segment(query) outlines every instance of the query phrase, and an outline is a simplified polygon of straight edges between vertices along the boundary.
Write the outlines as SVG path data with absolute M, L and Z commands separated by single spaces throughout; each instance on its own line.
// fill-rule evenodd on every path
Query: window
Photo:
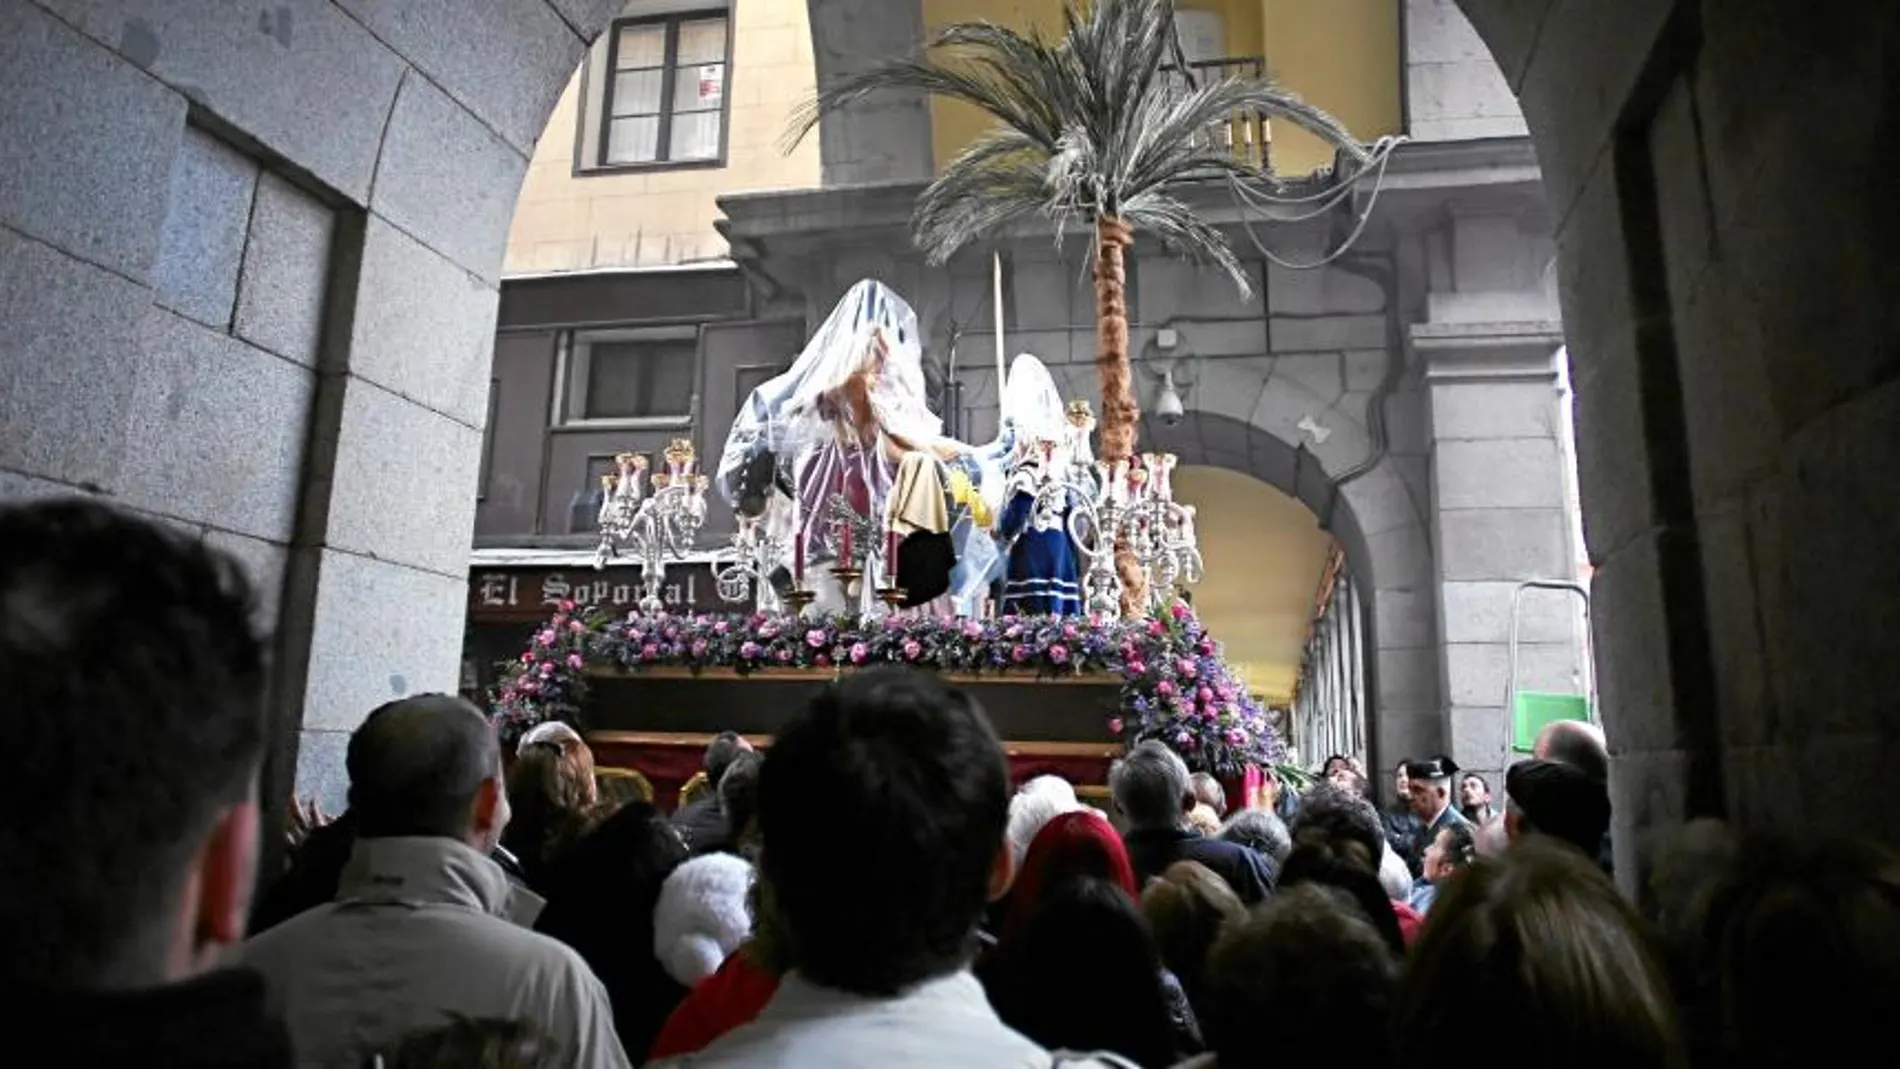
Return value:
M 676 425 L 690 420 L 694 404 L 698 346 L 697 327 L 574 333 L 570 336 L 557 422 L 564 425 L 600 423 Z
M 602 479 L 615 470 L 615 456 L 610 455 L 591 455 L 586 458 L 582 483 L 569 502 L 568 534 L 596 534 L 599 530 L 599 512 L 605 496 Z
M 614 23 L 588 57 L 578 169 L 591 170 L 719 163 L 724 157 L 730 66 L 730 19 L 725 9 L 626 18 Z M 637 14 L 645 4 L 629 4 L 629 10 Z

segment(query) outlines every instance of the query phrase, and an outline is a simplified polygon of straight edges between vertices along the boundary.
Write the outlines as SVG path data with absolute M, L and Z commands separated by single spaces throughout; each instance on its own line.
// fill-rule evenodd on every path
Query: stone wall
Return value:
M 1524 136 L 1527 131 L 1516 98 L 1487 47 L 1454 0 L 1406 0 L 1404 9 L 1407 131 L 1415 140 L 1438 141 Z
M 277 629 L 277 700 L 302 786 L 339 805 L 344 735 L 376 704 L 402 694 L 456 687 L 469 543 L 501 253 L 526 158 L 584 46 L 617 4 L 607 0 L 530 0 L 495 5 L 347 0 L 285 6 L 200 0 L 151 4 L 4 0 L 0 18 L 0 496 L 93 493 L 161 519 L 240 556 L 265 594 L 264 618 Z M 287 769 L 277 766 L 273 790 L 288 791 Z
M 1562 295 L 1577 396 L 1580 482 L 1598 595 L 1596 629 L 1612 764 L 1620 869 L 1635 887 L 1643 832 L 1699 815 L 1725 815 L 1750 824 L 1859 831 L 1900 839 L 1900 814 L 1882 802 L 1900 749 L 1886 669 L 1899 649 L 1900 507 L 1894 473 L 1900 466 L 1900 321 L 1894 314 L 1900 271 L 1892 254 L 1900 229 L 1889 180 L 1899 162 L 1893 109 L 1870 105 L 1895 96 L 1892 42 L 1900 39 L 1900 9 L 1891 4 L 1848 4 L 1819 19 L 1813 10 L 1762 1 L 1604 4 L 1577 0 L 1461 0 L 1524 105 L 1560 228 Z

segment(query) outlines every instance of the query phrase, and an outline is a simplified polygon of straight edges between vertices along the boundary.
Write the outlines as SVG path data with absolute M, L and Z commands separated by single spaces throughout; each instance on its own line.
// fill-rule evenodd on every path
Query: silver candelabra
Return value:
M 1035 509 L 1069 507 L 1068 533 L 1088 563 L 1082 582 L 1087 610 L 1106 619 L 1118 616 L 1123 585 L 1115 563 L 1116 544 L 1125 544 L 1144 573 L 1151 603 L 1162 601 L 1180 587 L 1200 582 L 1203 568 L 1194 522 L 1195 509 L 1172 500 L 1171 474 L 1178 461 L 1173 454 L 1147 454 L 1133 461 L 1074 462 L 1067 473 L 1049 481 L 1038 493 Z
M 698 471 L 694 447 L 686 439 L 674 439 L 662 454 L 668 470 L 645 477 L 650 463 L 644 455 L 624 453 L 615 457 L 615 471 L 601 478 L 604 497 L 599 514 L 600 541 L 594 567 L 604 568 L 608 560 L 627 555 L 637 560 L 641 567 L 642 596 L 637 606 L 642 613 L 657 614 L 666 608 L 661 596 L 667 559 L 681 559 L 689 553 L 705 517 L 709 478 Z M 643 488 L 643 481 L 651 484 L 650 492 Z

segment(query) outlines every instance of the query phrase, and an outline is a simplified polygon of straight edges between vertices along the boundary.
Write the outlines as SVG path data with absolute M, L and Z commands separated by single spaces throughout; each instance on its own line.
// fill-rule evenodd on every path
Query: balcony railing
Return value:
M 1235 113 L 1209 131 L 1209 136 L 1246 163 L 1268 170 L 1272 167 L 1271 143 L 1272 139 L 1271 121 L 1264 113 L 1250 110 Z M 1261 56 L 1222 58 L 1188 62 L 1185 68 L 1171 65 L 1165 69 L 1169 75 L 1193 86 L 1229 77 L 1264 78 L 1264 61 Z

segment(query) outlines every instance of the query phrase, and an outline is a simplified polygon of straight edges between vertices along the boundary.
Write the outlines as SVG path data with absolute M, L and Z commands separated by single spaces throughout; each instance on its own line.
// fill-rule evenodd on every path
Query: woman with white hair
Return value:
M 1046 824 L 1057 816 L 1085 808 L 1075 794 L 1074 786 L 1060 776 L 1049 774 L 1035 777 L 1025 782 L 1011 799 L 1007 824 L 1007 834 L 1016 866 L 1020 867 L 1030 843 Z

